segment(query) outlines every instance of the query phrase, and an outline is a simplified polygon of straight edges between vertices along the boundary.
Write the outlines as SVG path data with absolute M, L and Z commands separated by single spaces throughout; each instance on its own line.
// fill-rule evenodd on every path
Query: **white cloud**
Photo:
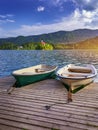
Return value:
M 14 23 L 16 21 L 12 19 L 2 19 L 4 20 L 0 19 L 0 24 L 9 23 Z
M 71 1 L 69 0 L 49 0 L 48 3 L 49 4 L 52 6 L 61 7 L 62 7 L 63 3 L 68 2 L 66 1 Z
M 6 14 L 7 17 L 13 17 L 15 15 L 11 14 Z
M 4 18 L 3 19 L 5 18 L 12 17 L 15 15 L 11 14 L 6 14 L 4 15 L 0 15 L 0 18 Z
M 61 30 L 64 30 L 69 31 L 81 28 L 97 29 L 98 29 L 98 9 L 94 10 L 95 11 L 90 11 L 84 10 L 80 11 L 79 9 L 76 9 L 71 15 L 67 17 L 64 17 L 61 19 L 62 20 L 55 23 L 49 24 L 44 25 L 40 23 L 35 25 L 21 25 L 21 27 L 15 30 L 8 31 L 4 30 L 1 29 L 0 33 L 0 37 L 10 37 L 14 36 L 13 37 L 21 35 L 27 36 L 28 35 L 35 35 L 45 33 L 53 32 Z
M 6 19 L 6 22 L 11 22 L 12 23 L 16 21 L 12 19 L 11 19 Z
M 84 0 L 87 2 L 91 2 L 91 0 Z
M 45 9 L 45 7 L 41 6 L 40 5 L 37 9 L 38 12 L 44 11 Z
M 72 2 L 76 4 L 78 8 L 84 9 L 90 11 L 96 10 L 98 7 L 98 0 L 71 0 Z
M 92 18 L 94 14 L 95 13 L 93 13 L 90 11 L 83 10 L 83 16 L 88 18 Z
M 6 15 L 0 15 L 0 18 L 6 18 Z
M 15 15 L 10 14 L 6 14 L 4 15 L 0 15 L 0 24 L 6 23 L 10 22 L 9 23 L 15 22 L 16 21 L 11 18 Z

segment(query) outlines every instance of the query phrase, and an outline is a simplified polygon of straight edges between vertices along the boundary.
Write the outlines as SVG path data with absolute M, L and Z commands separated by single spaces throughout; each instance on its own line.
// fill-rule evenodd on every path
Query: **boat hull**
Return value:
M 54 75 L 55 71 L 57 68 L 56 66 L 42 65 L 43 64 L 34 66 L 26 68 L 25 68 L 18 70 L 15 71 L 11 74 L 15 77 L 16 81 L 16 87 L 21 87 L 25 86 L 29 84 L 31 84 L 35 82 L 36 82 L 50 78 Z
M 18 76 L 14 75 L 15 78 L 17 82 L 17 85 L 15 86 L 20 87 L 25 86 L 29 84 L 33 84 L 32 83 L 46 79 L 51 78 L 51 75 L 55 72 L 51 72 L 49 73 L 36 75 L 24 76 L 20 76 L 22 75 Z
M 93 65 L 88 65 L 85 67 L 77 66 L 70 64 L 66 66 L 65 66 L 58 70 L 56 74 L 60 81 L 62 81 L 65 86 L 69 92 L 69 88 L 72 93 L 76 92 L 76 90 L 80 90 L 80 88 L 82 88 L 86 86 L 94 81 L 96 74 L 97 76 L 97 71 Z
M 74 93 L 78 91 L 88 85 L 94 81 L 94 79 L 92 78 L 79 80 L 70 80 L 62 78 L 60 79 L 68 90 L 69 90 L 70 85 L 71 87 L 71 92 Z M 67 88 L 67 86 L 68 86 L 68 87 Z

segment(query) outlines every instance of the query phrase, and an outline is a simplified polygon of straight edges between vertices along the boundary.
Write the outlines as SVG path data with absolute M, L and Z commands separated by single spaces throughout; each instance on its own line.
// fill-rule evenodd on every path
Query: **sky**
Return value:
M 19 36 L 23 36 L 36 35 L 41 34 L 54 32 L 62 30 L 69 31 L 71 31 L 77 29 L 81 29 L 85 28 L 92 29 L 98 29 L 98 0 L 0 0 L 0 38 L 14 37 Z

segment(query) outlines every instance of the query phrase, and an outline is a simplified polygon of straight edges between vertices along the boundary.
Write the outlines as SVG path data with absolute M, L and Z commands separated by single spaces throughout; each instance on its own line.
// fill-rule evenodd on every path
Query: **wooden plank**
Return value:
M 55 101 L 55 100 L 59 100 L 60 101 L 60 100 L 65 102 L 67 100 L 67 96 L 64 95 L 64 97 L 60 97 L 60 96 L 58 97 L 51 96 L 50 97 L 48 96 L 46 97 L 43 95 L 44 96 L 34 95 L 32 94 L 32 95 L 28 95 L 26 94 L 26 95 L 25 94 L 17 94 L 15 95 L 14 94 L 9 96 L 9 97 L 12 97 L 18 99 L 18 98 L 25 98 L 25 100 L 30 100 L 31 99 L 31 100 L 34 100 L 36 98 L 37 101 L 39 99 L 40 100 L 41 99 L 41 100 L 46 100 L 46 101 L 49 100 L 49 101 Z M 98 106 L 98 100 L 97 100 L 97 97 L 90 99 L 87 98 L 86 99 L 84 98 L 82 99 L 82 98 L 78 99 L 75 97 L 75 100 L 73 101 L 73 104 L 74 102 L 79 102 L 79 101 L 82 101 L 82 104 L 86 102 L 86 105 L 88 102 L 89 104 Z M 6 96 L 8 96 L 8 95 L 6 95 L 6 94 L 2 93 L 2 97 L 4 97 L 5 96 L 6 99 Z M 94 99 L 96 99 L 94 100 Z M 45 98 L 44 98 L 45 97 Z M 83 101 L 84 100 L 84 101 Z M 91 103 L 92 103 L 92 104 Z
M 12 96 L 9 97 L 13 97 L 13 100 L 14 98 L 19 99 L 19 98 L 24 98 L 24 100 L 33 100 L 36 99 L 37 100 L 51 101 L 51 102 L 55 102 L 55 101 L 61 101 L 66 103 L 66 95 L 65 98 L 62 97 L 62 98 L 60 98 L 58 97 L 58 98 L 54 98 L 54 97 L 46 97 L 45 99 L 44 96 L 42 97 L 36 95 L 36 96 L 30 96 L 30 95 L 15 95 L 15 96 L 12 95 Z M 95 100 L 92 98 L 92 100 L 88 100 L 87 98 L 86 100 L 84 99 L 84 100 L 82 100 L 82 103 L 81 103 L 81 100 L 80 99 L 79 100 L 77 99 L 73 101 L 73 103 L 77 103 L 80 104 L 81 103 L 81 104 L 83 104 L 87 106 L 87 104 L 90 106 L 90 105 L 93 106 L 93 105 L 97 107 L 98 106 L 98 101 L 97 100 Z M 3 97 L 5 96 L 6 99 L 6 95 L 1 96 Z M 21 99 L 20 100 L 21 100 Z M 80 103 L 79 102 L 80 102 Z
M 24 92 L 20 92 L 18 93 L 12 94 L 16 96 L 18 95 L 23 96 L 21 95 L 26 96 L 31 97 L 29 96 L 33 97 L 36 96 L 40 97 L 43 96 L 41 97 L 46 96 L 46 98 L 49 97 L 51 97 L 51 95 L 49 95 L 46 91 L 46 94 L 40 95 L 40 92 L 39 94 L 35 93 L 33 93 L 29 94 L 31 93 L 25 94 L 25 92 L 23 93 Z M 95 99 L 98 97 L 96 96 L 93 97 L 93 95 L 91 99 L 91 95 L 89 100 L 89 98 L 85 99 L 91 101 L 93 101 L 93 99 L 96 103 L 97 102 L 98 102 L 97 100 L 95 100 L 94 99 L 95 98 Z M 79 98 L 79 95 L 77 98 L 77 95 L 72 96 L 75 98 L 76 96 L 76 99 L 81 100 L 83 100 L 87 97 L 84 96 L 83 98 L 83 96 Z M 60 93 L 63 95 L 61 97 L 64 97 L 64 95 L 66 99 L 67 94 L 66 96 L 66 92 L 65 94 Z M 52 97 L 56 98 L 55 97 L 56 94 L 53 94 Z M 60 98 L 60 96 L 61 95 L 57 95 L 57 98 Z
M 19 122 L 14 122 L 14 121 L 6 120 L 6 124 L 4 123 L 5 120 L 4 119 L 0 119 L 0 123 L 2 123 L 2 124 L 0 124 L 0 130 L 53 130 L 54 129 L 54 130 L 65 130 L 66 129 L 66 130 L 83 130 L 83 129 L 80 129 L 79 128 L 77 129 L 77 128 L 69 127 L 67 126 L 65 127 L 65 126 L 64 127 L 63 126 L 58 126 L 59 127 L 59 129 L 57 129 L 55 128 L 55 125 L 53 125 L 51 128 L 38 127 L 38 126 L 30 125 L 30 124 L 24 124 Z M 9 126 L 10 124 L 12 124 L 12 126 Z M 6 125 L 6 124 L 8 124 Z M 3 125 L 2 124 L 3 124 Z M 12 127 L 13 126 L 13 127 Z M 16 128 L 17 127 L 17 128 Z
M 19 109 L 21 111 L 19 112 L 26 111 L 28 112 L 26 113 L 31 112 L 35 112 L 35 111 L 39 113 L 42 112 L 47 113 L 45 114 L 50 113 L 48 114 L 63 116 L 63 115 L 67 117 L 68 116 L 69 118 L 70 114 L 72 116 L 73 114 L 73 118 L 75 114 L 78 119 L 78 116 L 81 116 L 80 120 L 82 117 L 83 116 L 90 118 L 97 118 L 98 116 L 97 114 L 92 114 L 92 112 L 89 113 L 89 114 L 86 112 L 85 111 L 83 112 L 79 111 L 81 112 L 71 110 L 73 111 L 68 110 L 70 109 L 64 109 L 64 110 L 57 108 L 52 107 L 50 110 L 52 111 L 48 111 L 44 109 L 46 108 L 42 107 L 34 106 L 36 105 L 29 107 L 31 106 L 25 107 L 27 106 L 23 106 L 12 104 L 2 104 L 0 107 L 2 109 L 7 110 L 5 109 L 9 110 L 13 110 L 11 111 Z
M 18 117 L 7 115 L 0 114 L 0 117 L 1 119 L 12 120 L 16 122 L 18 122 L 32 125 L 41 127 L 52 128 L 55 124 L 55 128 L 58 129 L 59 129 L 59 126 L 63 126 L 64 127 L 65 125 L 65 129 L 67 125 L 68 126 L 75 128 L 81 128 L 86 129 L 90 128 L 91 130 L 91 128 L 95 130 L 97 130 L 98 126 L 95 124 L 91 123 L 91 124 L 87 122 L 86 121 L 84 126 L 82 123 L 84 122 L 76 123 L 72 121 L 70 121 L 70 122 L 65 120 L 65 121 L 50 119 L 49 118 L 47 119 L 48 118 L 38 117 L 38 115 L 36 119 L 36 116 L 33 116 L 32 115 L 32 119 L 27 118 L 29 117 L 26 118 Z
M 8 76 L 8 77 L 1 78 L 0 81 L 0 93 L 6 91 L 12 86 L 13 86 L 14 82 L 15 84 L 15 80 L 12 76 Z
M 48 129 L 54 128 L 62 130 L 86 130 L 84 129 L 91 130 L 98 130 L 98 100 L 97 102 L 98 96 L 98 89 L 97 84 L 91 85 L 90 86 L 85 88 L 74 95 L 73 96 L 74 100 L 71 104 L 66 104 L 67 94 L 67 92 L 63 85 L 59 82 L 55 80 L 46 80 L 38 83 L 32 84 L 22 88 L 15 88 L 15 91 L 10 95 L 6 95 L 8 94 L 4 91 L 0 93 L 0 125 L 4 127 L 8 126 L 8 128 L 12 128 L 10 127 L 21 129 L 21 128 L 25 128 L 29 130 L 35 129 L 42 130 L 50 130 Z M 10 85 L 14 80 L 12 77 L 10 77 L 6 79 L 10 81 L 5 81 L 6 78 L 1 80 L 0 85 L 1 90 L 3 90 L 9 87 Z M 51 107 L 50 110 L 46 110 L 44 106 L 49 105 L 55 104 L 53 103 L 57 103 Z M 65 104 L 61 104 L 59 103 L 64 103 L 65 101 Z
M 0 130 L 21 130 L 23 129 L 13 127 L 11 126 L 0 124 Z
M 12 109 L 11 108 L 7 109 L 3 107 L 2 108 L 1 106 L 2 110 L 0 110 L 0 113 L 3 114 L 10 114 L 12 111 L 12 115 L 14 112 L 14 116 L 15 115 L 21 116 L 19 115 L 24 114 L 28 116 L 34 115 L 44 117 L 55 119 L 62 120 L 66 120 L 71 121 L 69 120 L 71 119 L 74 123 L 74 119 L 79 120 L 80 123 L 81 121 L 82 120 L 91 122 L 92 120 L 92 124 L 94 122 L 98 122 L 98 118 L 96 117 L 97 118 L 93 117 L 88 116 L 90 115 L 86 116 L 82 116 L 74 114 L 62 113 L 63 114 L 55 112 L 51 111 L 52 112 L 48 111 L 48 112 L 44 110 L 35 110 L 37 109 L 32 110 L 28 110 L 28 111 L 24 109 L 23 110 L 18 108 Z M 67 118 L 71 118 L 69 119 Z
M 5 102 L 14 103 L 16 102 L 17 105 L 17 103 L 31 105 L 31 106 L 34 105 L 39 105 L 43 106 L 45 104 L 46 105 L 50 104 L 51 105 L 52 104 L 56 104 L 54 106 L 60 105 L 59 106 L 61 105 L 63 109 L 64 108 L 65 110 L 65 104 L 67 108 L 68 106 L 68 110 L 71 106 L 72 109 L 77 109 L 75 108 L 79 109 L 77 111 L 81 110 L 81 106 L 83 111 L 84 108 L 87 112 L 87 110 L 91 110 L 95 113 L 96 113 L 95 110 L 97 110 L 98 106 L 96 106 L 96 103 L 90 103 L 88 108 L 87 106 L 89 105 L 85 103 L 87 102 L 85 102 L 82 104 L 77 103 L 73 102 L 70 104 L 66 104 L 66 102 L 62 102 L 60 99 L 58 102 L 58 100 L 54 102 L 55 101 L 49 100 L 45 101 L 47 100 L 43 101 L 45 100 L 38 100 L 40 99 L 36 100 L 38 99 L 33 100 L 35 99 L 29 100 L 26 99 L 22 98 L 24 99 L 21 98 L 17 99 L 16 97 L 16 100 L 14 96 L 14 98 L 8 97 L 4 100 L 4 97 L 2 97 L 1 99 L 0 97 L 1 103 L 3 99 Z M 51 104 L 50 103 L 51 101 Z
M 46 128 L 46 127 L 39 127 L 39 126 L 31 125 L 31 124 L 23 123 L 16 120 L 15 122 L 14 120 L 0 119 L 0 124 L 2 126 L 3 125 L 3 126 L 6 126 L 6 128 L 7 128 L 8 125 L 8 128 L 13 127 L 13 129 L 12 130 L 16 129 L 15 130 L 51 130 L 49 128 Z M 8 130 L 8 129 L 3 129 L 3 130 Z M 1 128 L 0 130 L 2 130 Z M 10 130 L 10 129 L 9 130 Z
M 85 109 L 82 108 L 82 110 L 77 107 L 79 106 L 72 107 L 65 104 L 63 105 L 64 104 L 60 105 L 56 104 L 52 106 L 51 109 L 51 110 L 60 111 L 64 111 L 62 112 L 66 111 L 64 112 L 69 111 L 73 111 L 73 113 L 76 112 L 76 113 L 80 113 L 84 112 L 88 114 L 90 114 L 97 115 L 98 113 L 97 109 L 89 110 L 91 109 L 87 109 L 83 108 Z M 1 101 L 0 105 L 1 103 L 1 106 L 6 104 L 10 104 L 12 106 L 16 105 L 17 107 L 17 104 L 20 108 L 21 106 L 24 107 L 31 107 L 31 109 L 36 108 L 41 109 L 45 109 L 45 106 L 48 105 L 53 105 L 51 104 L 46 103 L 48 104 L 31 103 L 33 104 L 22 101 L 20 102 L 21 101 L 15 102 L 16 101 L 10 102 L 8 102 L 8 103 L 4 101 Z
M 11 102 L 18 102 L 16 103 L 20 102 L 29 103 L 32 101 L 28 100 L 23 99 L 25 100 L 21 99 L 23 100 L 19 99 L 17 100 L 15 99 L 8 98 L 3 101 L 8 102 L 8 101 Z M 46 104 L 50 103 L 51 102 L 46 101 L 39 101 L 41 100 L 37 101 L 36 102 L 36 98 L 34 102 L 32 99 L 34 105 L 34 103 L 37 104 L 35 103 L 39 104 L 37 103 L 41 104 L 45 103 L 44 104 L 48 103 Z M 81 105 L 77 104 L 75 105 L 75 102 L 71 103 L 74 104 L 73 106 L 71 105 L 73 107 L 76 107 L 74 106 L 78 107 L 77 106 L 80 107 L 80 108 L 83 107 L 81 108 L 85 107 L 86 102 Z M 92 108 L 93 109 L 97 109 L 97 106 L 94 104 L 95 103 L 89 105 L 89 108 L 86 109 L 91 109 Z M 58 102 L 54 102 L 52 103 L 52 101 L 51 104 L 55 103 L 57 103 L 57 106 L 59 104 L 60 106 L 60 101 L 56 101 Z M 64 103 L 70 107 L 70 106 L 69 104 L 66 104 L 66 102 L 61 102 L 61 104 Z M 0 98 L 1 102 L 3 102 L 1 101 L 5 98 Z M 93 108 L 92 106 L 90 107 L 90 105 L 94 105 L 95 105 Z

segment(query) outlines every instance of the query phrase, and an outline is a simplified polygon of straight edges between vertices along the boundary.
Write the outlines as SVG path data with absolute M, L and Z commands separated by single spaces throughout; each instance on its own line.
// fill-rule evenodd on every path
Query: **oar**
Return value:
M 71 88 L 72 90 L 72 85 L 70 84 L 68 92 L 68 100 L 67 98 L 68 103 L 71 102 L 72 102 L 72 95 Z
M 16 80 L 14 84 L 13 85 L 13 86 L 10 87 L 7 91 L 8 94 L 11 94 L 12 90 L 13 92 L 16 87 Z

